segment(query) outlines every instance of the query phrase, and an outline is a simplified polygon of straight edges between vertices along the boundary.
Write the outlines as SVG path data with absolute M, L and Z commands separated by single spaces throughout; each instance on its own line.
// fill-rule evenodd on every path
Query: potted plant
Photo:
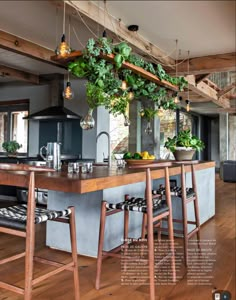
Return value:
M 2 148 L 6 151 L 8 156 L 16 156 L 17 152 L 17 150 L 21 148 L 22 146 L 22 145 L 18 143 L 19 142 L 12 140 L 14 141 L 5 142 L 2 144 Z
M 196 136 L 191 134 L 190 129 L 186 130 L 183 130 L 178 133 L 178 135 L 171 138 L 168 137 L 167 141 L 166 141 L 164 146 L 172 152 L 176 160 L 191 160 L 196 150 L 198 151 L 203 150 L 205 146 L 203 142 Z

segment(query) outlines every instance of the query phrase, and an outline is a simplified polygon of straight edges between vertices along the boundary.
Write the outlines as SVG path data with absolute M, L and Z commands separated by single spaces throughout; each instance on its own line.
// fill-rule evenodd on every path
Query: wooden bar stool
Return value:
M 170 244 L 170 253 L 161 260 L 158 264 L 165 262 L 167 258 L 171 257 L 171 262 L 173 281 L 176 282 L 176 279 L 174 245 L 173 226 L 172 219 L 172 209 L 170 192 L 169 173 L 169 168 L 173 164 L 170 162 L 165 162 L 161 163 L 157 163 L 144 165 L 134 165 L 129 167 L 142 170 L 146 172 L 146 199 L 138 198 L 132 198 L 126 197 L 125 201 L 119 203 L 113 204 L 103 201 L 101 207 L 100 231 L 99 238 L 96 283 L 96 289 L 100 289 L 100 282 L 102 261 L 105 257 L 112 256 L 121 256 L 117 252 L 119 251 L 121 246 L 118 247 L 109 251 L 103 251 L 104 238 L 106 217 L 112 214 L 124 211 L 124 240 L 126 241 L 128 237 L 129 215 L 129 211 L 135 211 L 147 215 L 147 225 L 148 255 L 149 276 L 150 286 L 150 299 L 155 300 L 155 283 L 154 279 L 155 277 L 154 273 L 155 269 L 154 251 L 154 245 L 153 224 L 158 221 L 164 218 L 168 218 L 168 228 Z M 154 168 L 162 168 L 164 169 L 166 189 L 166 204 L 160 203 L 160 199 L 158 198 L 153 199 L 152 194 L 152 186 L 151 169 Z
M 186 266 L 188 266 L 188 240 L 195 234 L 197 234 L 198 247 L 201 251 L 200 244 L 200 223 L 198 202 L 198 198 L 196 181 L 195 166 L 193 166 L 199 162 L 197 161 L 175 161 L 174 164 L 181 166 L 181 187 L 175 187 L 171 188 L 171 196 L 173 196 L 181 198 L 182 206 L 182 220 L 178 219 L 173 219 L 173 223 L 183 223 L 183 230 L 175 229 L 173 233 L 182 234 L 184 239 L 184 261 Z M 186 166 L 190 165 L 191 177 L 192 185 L 191 189 L 186 187 Z M 188 209 L 187 205 L 192 202 L 194 206 L 194 220 L 188 220 Z M 155 194 L 164 195 L 166 194 L 166 186 L 154 191 Z M 188 224 L 195 225 L 195 228 L 188 233 Z M 165 231 L 165 228 L 160 228 L 160 231 Z
M 14 171 L 20 171 L 24 180 L 28 185 L 28 200 L 27 204 L 18 205 L 0 209 L 0 232 L 22 237 L 26 238 L 26 248 L 24 253 L 17 254 L 5 259 L 0 260 L 0 265 L 20 258 L 25 257 L 25 279 L 24 288 L 19 287 L 2 281 L 0 281 L 0 288 L 2 288 L 24 295 L 24 300 L 31 300 L 33 286 L 44 280 L 65 270 L 73 272 L 74 280 L 75 300 L 80 300 L 79 279 L 77 257 L 76 235 L 75 220 L 75 212 L 74 207 L 69 207 L 62 211 L 56 211 L 39 208 L 36 208 L 35 201 L 35 172 L 51 172 L 55 170 L 44 167 L 37 167 L 21 164 L 0 164 L 0 184 L 4 185 L 14 184 L 14 180 L 17 180 L 17 172 L 11 172 Z M 48 221 L 48 220 L 52 221 L 61 222 L 69 224 L 71 241 L 72 257 L 72 261 L 66 264 L 45 259 L 40 257 L 34 256 L 35 242 L 35 225 Z M 37 278 L 33 279 L 33 262 L 36 261 L 57 267 L 56 269 L 45 274 Z

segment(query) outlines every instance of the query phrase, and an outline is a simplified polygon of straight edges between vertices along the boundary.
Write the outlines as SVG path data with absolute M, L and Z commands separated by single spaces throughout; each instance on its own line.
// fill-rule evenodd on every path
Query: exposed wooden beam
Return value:
M 11 77 L 21 81 L 23 81 L 35 84 L 39 84 L 39 76 L 23 71 L 12 68 L 6 66 L 0 65 L 0 76 L 5 77 Z
M 197 75 L 195 81 L 196 81 L 196 85 L 197 84 L 207 78 L 210 74 L 210 73 L 206 74 L 203 74 Z
M 236 113 L 236 108 L 232 107 L 230 108 L 226 108 L 218 109 L 219 112 Z
M 222 96 L 227 94 L 228 93 L 235 87 L 236 87 L 236 83 L 235 82 L 231 84 L 225 87 L 225 88 L 218 92 L 218 97 L 222 97 Z
M 233 95 L 227 95 L 227 98 L 230 100 L 235 100 L 236 102 L 236 94 L 231 94 Z
M 127 41 L 132 46 L 136 47 L 141 50 L 145 53 L 153 57 L 160 62 L 170 66 L 170 69 L 175 64 L 175 60 L 170 57 L 163 51 L 156 46 L 152 44 L 144 39 L 140 39 L 137 35 L 133 33 L 128 30 L 123 22 L 117 19 L 110 15 L 108 19 L 112 20 L 107 20 L 106 24 L 106 28 L 110 31 L 116 34 L 121 38 Z M 104 10 L 96 5 L 91 1 L 76 1 L 71 0 L 65 2 L 70 5 L 84 15 L 101 25 L 104 26 Z
M 31 58 L 36 59 L 40 61 L 61 67 L 66 68 L 60 64 L 61 63 L 55 61 L 51 61 L 51 56 L 55 54 L 52 50 L 48 49 L 19 37 L 6 32 L 0 30 L 0 48 L 2 48 Z
M 216 55 L 212 55 L 201 57 L 190 58 L 189 61 L 189 73 L 188 70 L 188 62 L 187 60 L 178 66 L 178 74 L 181 75 L 194 74 L 192 75 L 205 74 L 219 72 L 230 71 L 234 71 L 236 68 L 236 56 L 235 52 L 231 53 L 221 54 Z M 168 73 L 171 75 L 174 75 L 174 72 L 169 71 Z
M 197 84 L 196 85 L 195 76 L 193 75 L 189 75 L 185 77 L 188 82 L 188 86 L 190 90 L 191 90 L 202 97 L 208 99 L 213 102 L 219 106 L 226 108 L 230 107 L 230 103 L 228 99 L 224 98 L 225 97 L 218 98 L 217 93 L 217 91 L 202 81 Z

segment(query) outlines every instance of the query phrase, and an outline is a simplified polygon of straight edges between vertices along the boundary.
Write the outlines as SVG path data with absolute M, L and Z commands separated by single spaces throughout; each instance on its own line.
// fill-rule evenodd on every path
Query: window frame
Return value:
M 2 113 L 6 112 L 8 116 L 7 131 L 7 140 L 5 141 L 9 141 L 11 140 L 12 124 L 12 119 L 11 114 L 12 112 L 21 111 L 28 111 L 29 114 L 29 99 L 21 99 L 19 100 L 14 100 L 4 101 L 0 101 L 0 112 Z M 27 152 L 24 152 L 18 153 L 18 156 L 24 156 L 28 154 L 29 148 L 29 127 L 28 125 L 27 132 Z M 6 152 L 2 151 L 0 151 L 0 155 L 6 155 Z

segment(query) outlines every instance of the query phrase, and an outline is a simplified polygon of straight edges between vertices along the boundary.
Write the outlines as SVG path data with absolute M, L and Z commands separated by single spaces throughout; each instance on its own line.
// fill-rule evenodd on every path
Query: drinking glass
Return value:
M 74 173 L 78 174 L 79 173 L 80 163 L 76 162 L 73 164 L 73 169 Z
M 73 162 L 69 162 L 68 165 L 68 173 L 71 173 L 69 174 L 73 173 L 74 163 Z

